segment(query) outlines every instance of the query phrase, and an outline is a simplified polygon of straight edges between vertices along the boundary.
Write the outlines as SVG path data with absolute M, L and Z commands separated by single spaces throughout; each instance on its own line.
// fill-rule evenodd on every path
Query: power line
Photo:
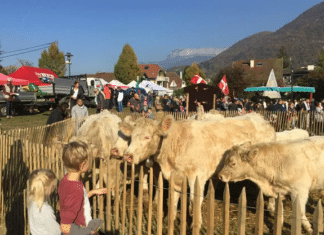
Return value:
M 40 48 L 28 51 L 15 54 L 11 55 L 9 55 L 1 57 L 0 58 L 1 59 L 9 57 L 18 55 L 23 54 L 24 54 L 35 51 L 49 48 L 47 47 L 42 47 L 44 48 Z
M 49 45 L 55 42 L 52 42 L 48 43 L 36 46 L 23 49 L 16 50 L 7 52 L 0 53 L 3 55 L 4 54 L 9 54 L 15 52 L 26 50 L 27 50 L 38 47 L 42 47 L 46 45 L 48 46 Z

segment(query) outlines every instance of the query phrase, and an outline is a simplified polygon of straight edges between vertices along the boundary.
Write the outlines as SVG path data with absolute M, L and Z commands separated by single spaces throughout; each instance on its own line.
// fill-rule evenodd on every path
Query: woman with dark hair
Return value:
M 53 110 L 50 115 L 47 121 L 46 125 L 48 125 L 57 122 L 62 121 L 67 117 L 67 113 L 68 105 L 67 103 L 62 103 L 58 105 L 58 107 Z
M 77 104 L 77 100 L 79 99 L 83 99 L 84 97 L 84 91 L 82 87 L 82 85 L 81 87 L 79 81 L 75 81 L 74 84 L 75 85 L 71 88 L 70 95 L 71 99 L 70 100 L 70 107 L 71 111 L 74 105 L 75 106 Z

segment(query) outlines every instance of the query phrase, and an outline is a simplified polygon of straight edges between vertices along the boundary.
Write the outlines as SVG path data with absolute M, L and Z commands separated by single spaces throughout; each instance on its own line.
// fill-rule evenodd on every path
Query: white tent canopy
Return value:
M 126 85 L 117 80 L 111 80 L 113 81 L 109 82 L 110 85 L 119 86 L 126 86 Z
M 269 76 L 266 86 L 267 87 L 278 87 L 274 72 L 274 70 L 272 69 Z M 270 98 L 281 98 L 281 96 L 279 92 L 277 91 L 264 91 L 263 94 L 263 96 L 266 96 Z
M 168 89 L 158 85 L 150 81 L 142 81 L 139 85 L 139 87 L 144 88 L 148 88 L 152 90 L 161 91 L 168 91 Z
M 101 78 L 99 78 L 99 79 L 103 85 L 105 85 L 109 83 L 105 80 Z
M 126 85 L 129 87 L 134 87 L 135 89 L 137 82 L 133 80 L 134 81 L 132 81 L 128 84 Z

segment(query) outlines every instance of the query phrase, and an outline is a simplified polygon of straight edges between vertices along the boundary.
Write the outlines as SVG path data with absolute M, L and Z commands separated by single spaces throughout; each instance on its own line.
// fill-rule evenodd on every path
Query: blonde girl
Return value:
M 57 235 L 61 234 L 60 227 L 55 218 L 54 211 L 47 201 L 56 188 L 57 184 L 57 180 L 55 174 L 51 170 L 43 169 L 39 169 L 31 173 L 29 181 L 28 204 L 28 214 L 30 226 L 30 230 L 32 235 Z

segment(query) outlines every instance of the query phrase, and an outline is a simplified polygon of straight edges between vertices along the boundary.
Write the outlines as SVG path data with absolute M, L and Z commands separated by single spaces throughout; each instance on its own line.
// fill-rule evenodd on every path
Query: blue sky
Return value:
M 12 0 L 10 1 L 1 1 L 0 28 L 0 42 L 2 46 L 1 50 L 5 52 L 36 46 L 57 40 L 60 51 L 73 53 L 71 74 L 106 72 L 112 72 L 124 45 L 128 43 L 133 47 L 139 62 L 146 61 L 159 61 L 165 59 L 168 54 L 175 49 L 190 48 L 221 48 L 228 47 L 248 36 L 261 31 L 274 31 L 293 20 L 300 14 L 321 1 L 317 0 L 249 0 L 244 1 L 234 0 L 221 1 L 217 0 L 173 0 L 155 1 L 140 0 L 136 1 L 126 0 L 113 1 L 109 0 L 96 1 L 84 0 L 47 1 L 33 0 Z M 37 67 L 41 51 L 36 51 L 27 54 L 4 58 L 1 64 L 5 66 L 16 64 L 19 58 L 29 60 Z

